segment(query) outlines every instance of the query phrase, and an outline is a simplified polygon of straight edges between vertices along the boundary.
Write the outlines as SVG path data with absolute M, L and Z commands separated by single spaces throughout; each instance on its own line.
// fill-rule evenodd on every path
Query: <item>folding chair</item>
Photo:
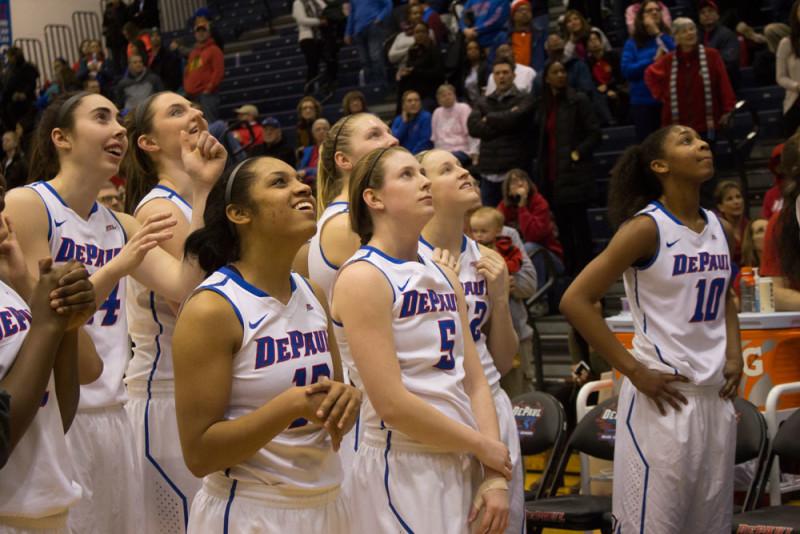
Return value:
M 747 400 L 737 397 L 734 401 L 734 407 L 737 418 L 737 434 L 735 458 L 735 464 L 738 465 L 753 460 L 757 460 L 757 465 L 753 480 L 748 489 L 741 511 L 746 511 L 755 505 L 758 489 L 767 455 L 767 428 L 765 418 L 754 405 Z

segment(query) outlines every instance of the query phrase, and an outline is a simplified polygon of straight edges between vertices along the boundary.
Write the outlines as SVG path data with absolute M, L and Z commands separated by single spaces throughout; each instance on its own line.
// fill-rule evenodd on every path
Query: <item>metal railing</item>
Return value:
M 75 11 L 72 15 L 72 26 L 78 46 L 84 41 L 88 39 L 97 40 L 102 42 L 103 37 L 101 20 L 97 13 L 89 11 Z
M 55 59 L 62 58 L 66 60 L 70 65 L 78 59 L 78 49 L 74 38 L 74 34 L 71 27 L 63 24 L 49 24 L 44 26 L 45 46 L 47 54 L 47 64 L 39 68 L 47 72 L 47 77 L 52 80 L 54 76 L 52 69 L 52 64 Z

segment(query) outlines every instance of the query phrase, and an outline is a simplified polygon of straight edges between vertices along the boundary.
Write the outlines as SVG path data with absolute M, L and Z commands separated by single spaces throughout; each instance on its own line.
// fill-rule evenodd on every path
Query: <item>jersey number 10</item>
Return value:
M 696 285 L 697 291 L 697 300 L 694 312 L 690 322 L 695 322 L 712 321 L 717 319 L 718 313 L 722 300 L 722 296 L 725 285 L 725 278 L 719 277 L 710 281 L 707 292 L 707 279 L 699 279 Z

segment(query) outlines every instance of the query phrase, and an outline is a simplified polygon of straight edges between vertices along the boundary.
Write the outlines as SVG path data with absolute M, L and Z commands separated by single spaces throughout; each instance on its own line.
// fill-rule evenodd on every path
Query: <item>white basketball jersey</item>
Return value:
M 327 206 L 317 222 L 317 232 L 312 238 L 309 244 L 308 260 L 309 278 L 322 289 L 330 302 L 332 296 L 332 292 L 336 276 L 340 267 L 331 263 L 326 257 L 321 245 L 321 234 L 326 223 L 335 216 L 343 213 L 346 214 L 349 212 L 349 202 L 333 202 Z
M 88 218 L 84 219 L 71 209 L 48 182 L 37 182 L 28 186 L 38 193 L 43 201 L 49 218 L 48 238 L 54 263 L 59 264 L 74 259 L 83 264 L 91 275 L 118 254 L 127 241 L 123 227 L 111 210 L 95 202 Z M 88 385 L 81 386 L 79 410 L 111 406 L 124 403 L 126 396 L 123 384 L 123 377 L 130 355 L 127 329 L 125 296 L 126 290 L 124 281 L 120 281 L 84 327 L 94 343 L 97 353 L 102 359 L 104 367 L 100 378 Z
M 487 339 L 481 328 L 488 322 L 492 310 L 485 278 L 477 272 L 475 264 L 482 256 L 477 242 L 464 235 L 461 249 L 459 278 L 464 291 L 471 334 L 476 346 L 483 369 L 490 387 L 494 390 L 499 387 L 500 376 L 487 345 Z M 420 236 L 419 254 L 425 258 L 432 260 L 433 246 Z
M 707 222 L 703 231 L 697 233 L 685 226 L 659 203 L 654 201 L 638 213 L 651 217 L 658 227 L 659 241 L 657 252 L 647 264 L 628 268 L 623 276 L 626 295 L 630 303 L 635 330 L 633 345 L 633 355 L 649 368 L 664 372 L 681 374 L 697 385 L 721 385 L 724 381 L 722 373 L 725 361 L 726 333 L 725 315 L 727 292 L 731 271 L 729 248 L 723 228 L 716 215 L 706 209 L 701 211 Z
M 72 465 L 67 448 L 52 372 L 39 409 L 26 432 L 21 438 L 4 467 L 0 479 L 0 516 L 39 518 L 62 512 L 81 497 L 81 488 L 72 478 Z M 31 315 L 28 304 L 12 289 L 0 280 L 0 356 L 0 379 L 5 377 L 15 360 L 25 338 L 30 331 Z M 28 357 L 37 357 L 35 353 Z
M 433 406 L 452 419 L 476 428 L 469 398 L 464 389 L 463 336 L 455 293 L 446 276 L 433 262 L 420 257 L 415 261 L 398 260 L 371 246 L 363 246 L 346 262 L 345 266 L 360 261 L 369 263 L 384 274 L 393 293 L 392 324 L 395 347 L 404 385 L 408 391 Z M 364 392 L 360 425 L 367 432 L 383 429 L 394 430 L 382 421 Z M 363 390 L 362 382 L 349 352 L 342 355 L 350 369 L 350 379 Z M 337 338 L 344 339 L 343 325 L 334 323 Z
M 149 382 L 158 381 L 172 381 L 174 377 L 171 349 L 176 316 L 166 300 L 141 284 L 132 277 L 127 277 L 127 286 L 129 298 L 127 302 L 128 326 L 130 336 L 133 343 L 133 357 L 127 366 L 126 381 L 140 380 Z M 149 201 L 162 198 L 171 201 L 179 208 L 187 221 L 191 221 L 192 208 L 178 193 L 165 186 L 157 185 L 137 204 L 136 211 Z
M 214 291 L 228 301 L 242 324 L 243 334 L 241 348 L 234 356 L 231 395 L 225 418 L 234 419 L 252 412 L 291 387 L 309 385 L 318 381 L 321 376 L 333 377 L 333 363 L 329 348 L 327 315 L 307 281 L 299 275 L 292 273 L 292 295 L 286 306 L 249 283 L 233 267 L 223 267 L 207 278 L 195 291 Z M 342 474 L 339 456 L 333 452 L 329 435 L 317 424 L 299 418 L 246 461 L 227 470 L 226 475 L 234 479 L 304 490 L 317 490 L 336 487 L 341 483 Z

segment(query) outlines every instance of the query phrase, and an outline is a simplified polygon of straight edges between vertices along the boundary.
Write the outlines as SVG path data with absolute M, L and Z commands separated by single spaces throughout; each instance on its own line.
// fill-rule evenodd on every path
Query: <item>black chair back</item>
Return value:
M 547 393 L 535 391 L 513 398 L 513 410 L 520 438 L 521 452 L 523 456 L 540 454 L 558 445 L 563 439 L 566 428 L 566 417 L 564 408 L 556 398 Z
M 734 401 L 734 405 L 737 421 L 737 435 L 735 455 L 735 464 L 739 464 L 753 460 L 757 460 L 757 467 L 743 503 L 742 510 L 749 510 L 755 503 L 758 486 L 767 456 L 767 429 L 765 419 L 756 406 L 744 399 L 736 397 Z
M 800 474 L 800 410 L 796 410 L 779 428 L 773 442 L 772 453 L 780 457 L 783 468 L 783 470 L 794 474 Z

